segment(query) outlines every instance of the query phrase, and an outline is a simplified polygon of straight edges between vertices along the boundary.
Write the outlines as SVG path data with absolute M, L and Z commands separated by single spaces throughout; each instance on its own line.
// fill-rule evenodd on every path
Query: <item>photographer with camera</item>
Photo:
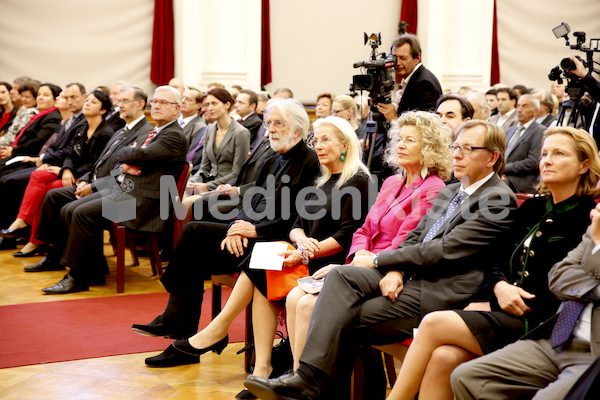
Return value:
M 437 99 L 442 95 L 442 90 L 439 82 L 433 73 L 423 66 L 421 62 L 421 48 L 419 40 L 416 35 L 409 34 L 405 33 L 396 38 L 392 44 L 392 53 L 397 57 L 396 70 L 396 74 L 403 78 L 400 85 L 401 93 L 401 98 L 397 108 L 392 104 L 385 104 L 381 103 L 377 105 L 378 111 L 385 116 L 386 120 L 390 123 L 398 118 L 404 111 L 414 110 L 431 111 L 435 109 Z
M 585 129 L 593 136 L 597 143 L 599 142 L 600 134 L 600 83 L 597 79 L 593 77 L 591 71 L 588 71 L 581 60 L 577 57 L 572 56 L 563 60 L 562 64 L 567 64 L 566 60 L 568 59 L 572 61 L 572 62 L 566 72 L 574 75 L 581 79 L 580 83 L 584 90 L 590 95 L 594 102 L 590 105 L 588 115 L 585 116 Z

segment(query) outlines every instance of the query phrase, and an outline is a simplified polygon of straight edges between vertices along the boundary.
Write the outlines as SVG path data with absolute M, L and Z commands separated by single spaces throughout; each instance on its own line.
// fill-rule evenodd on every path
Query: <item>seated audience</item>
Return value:
M 449 128 L 451 133 L 450 140 L 454 141 L 457 128 L 464 123 L 472 119 L 474 111 L 471 103 L 461 96 L 450 94 L 440 96 L 436 103 L 436 113 L 441 119 L 443 124 Z
M 332 105 L 334 97 L 331 93 L 321 93 L 317 98 L 317 102 L 315 108 L 315 115 L 317 119 L 321 118 L 325 118 L 331 114 Z M 309 146 L 312 146 L 312 142 L 314 134 L 312 126 L 308 135 L 306 141 Z
M 1 150 L 0 155 L 5 160 L 15 156 L 34 156 L 38 154 L 44 144 L 57 130 L 60 119 L 60 114 L 54 106 L 55 99 L 63 89 L 51 83 L 44 83 L 38 90 L 38 94 L 36 98 L 38 113 L 33 116 L 26 125 L 19 133 L 11 145 Z
M 257 94 L 253 91 L 248 89 L 242 89 L 235 99 L 235 104 L 234 104 L 237 115 L 241 118 L 238 122 L 250 132 L 250 143 L 253 143 L 256 138 L 258 131 L 262 125 L 262 120 L 255 112 L 258 100 Z
M 534 193 L 536 185 L 539 179 L 539 172 L 538 164 L 543 134 L 545 127 L 539 124 L 535 121 L 535 114 L 540 105 L 538 100 L 533 96 L 529 94 L 520 96 L 517 108 L 517 115 L 518 125 L 506 129 L 506 164 L 503 178 L 510 187 L 517 193 Z
M 135 218 L 120 222 L 125 228 L 147 232 L 163 232 L 168 226 L 168 222 L 160 217 L 160 178 L 169 174 L 175 179 L 179 178 L 185 164 L 187 142 L 183 136 L 182 129 L 176 121 L 181 103 L 181 93 L 170 86 L 160 86 L 155 90 L 150 113 L 157 126 L 146 137 L 140 136 L 134 145 L 120 148 L 114 155 L 114 161 L 120 164 L 124 182 L 128 179 L 128 185 L 124 188 L 116 184 L 109 195 L 120 196 L 123 189 L 131 189 L 126 193 L 135 199 Z M 89 290 L 89 285 L 104 285 L 108 268 L 103 252 L 103 233 L 105 229 L 111 229 L 113 225 L 111 221 L 103 216 L 102 209 L 103 198 L 102 193 L 98 192 L 86 196 L 82 201 L 70 203 L 61 208 L 61 217 L 65 224 L 59 224 L 51 229 L 44 229 L 40 226 L 37 238 L 56 247 L 56 253 L 62 253 L 61 265 L 71 269 L 56 285 L 41 289 L 45 294 L 64 294 Z
M 485 93 L 486 100 L 490 109 L 490 118 L 498 113 L 497 105 L 498 103 L 497 94 L 496 90 L 492 88 Z
M 516 109 L 515 109 L 517 102 L 517 96 L 514 90 L 505 87 L 501 87 L 496 90 L 497 101 L 498 99 L 497 105 L 498 113 L 490 118 L 490 122 L 502 127 L 505 131 L 512 126 L 516 125 L 518 123 Z
M 347 95 L 339 95 L 334 98 L 331 109 L 331 115 L 340 117 L 348 121 L 357 135 L 358 139 L 363 139 L 365 134 L 364 130 L 359 130 L 359 126 L 357 122 L 358 112 L 358 108 L 353 98 Z
M 550 92 L 546 90 L 542 89 L 534 89 L 531 93 L 540 103 L 540 107 L 537 111 L 536 116 L 536 122 L 546 127 L 546 128 L 553 127 L 557 125 L 557 117 L 552 114 L 554 106 L 554 101 Z
M 196 173 L 200 169 L 202 160 L 204 140 L 204 135 L 206 131 L 206 125 L 196 134 L 196 135 L 190 143 L 188 148 L 188 152 L 185 159 L 193 165 L 192 171 L 192 175 Z M 208 105 L 207 94 L 204 94 L 201 98 L 200 102 L 201 104 L 201 110 L 202 114 L 201 119 L 205 124 L 211 124 L 216 121 L 205 111 L 208 109 Z
M 321 165 L 321 175 L 316 179 L 315 190 L 305 198 L 304 212 L 297 219 L 288 236 L 298 249 L 285 251 L 284 269 L 306 264 L 310 274 L 326 265 L 343 262 L 345 256 L 345 249 L 349 246 L 353 233 L 363 220 L 368 208 L 369 172 L 360 160 L 358 140 L 352 127 L 344 120 L 338 117 L 328 117 L 315 123 L 314 147 Z M 245 266 L 224 309 L 206 328 L 189 339 L 174 342 L 166 352 L 173 353 L 190 360 L 197 360 L 200 355 L 215 348 L 219 353 L 227 344 L 227 331 L 234 318 L 252 301 L 252 309 L 256 357 L 254 375 L 269 377 L 272 371 L 271 354 L 277 323 L 277 304 L 267 300 L 268 282 L 264 270 L 252 270 Z M 237 398 L 249 398 L 250 393 L 244 389 Z M 324 203 L 318 205 L 310 203 L 322 197 L 327 199 Z M 153 365 L 154 358 L 149 358 L 146 364 Z M 339 217 L 334 216 L 336 207 L 340 212 Z M 157 356 L 159 362 L 163 357 Z
M 44 197 L 48 191 L 55 188 L 72 186 L 80 176 L 89 171 L 114 133 L 104 119 L 105 114 L 111 109 L 111 103 L 109 98 L 103 91 L 95 90 L 87 96 L 83 109 L 83 114 L 86 118 L 87 123 L 79 128 L 72 141 L 69 145 L 71 149 L 64 159 L 61 165 L 50 166 L 46 168 L 41 167 L 32 173 L 23 198 L 17 219 L 6 229 L 1 232 L 5 236 L 30 236 L 30 240 L 21 251 L 13 254 L 17 257 L 27 257 L 36 255 L 38 247 L 42 244 L 35 236 Z
M 562 301 L 557 315 L 521 339 L 489 354 L 461 365 L 452 373 L 451 380 L 452 388 L 456 399 L 494 399 L 498 398 L 515 399 L 564 399 L 570 389 L 599 355 L 597 338 L 600 327 L 598 317 L 598 307 L 600 266 L 599 253 L 595 251 L 600 243 L 600 204 L 590 214 L 592 221 L 581 242 L 574 250 L 570 251 L 564 259 L 553 266 L 548 275 L 549 287 L 553 294 Z M 592 398 L 597 398 L 596 392 Z
M 267 108 L 265 123 L 269 131 L 269 139 L 272 149 L 278 153 L 266 160 L 255 182 L 244 196 L 250 196 L 249 207 L 245 207 L 235 214 L 235 224 L 230 224 L 231 215 L 225 222 L 191 222 L 186 224 L 169 263 L 161 280 L 170 295 L 168 303 L 163 313 L 146 325 L 134 324 L 132 328 L 136 333 L 149 336 L 164 336 L 174 338 L 190 337 L 197 332 L 204 292 L 204 280 L 215 274 L 235 273 L 240 271 L 239 265 L 251 251 L 255 241 L 285 240 L 297 216 L 296 208 L 291 204 L 281 204 L 295 198 L 300 190 L 312 185 L 319 172 L 317 156 L 304 142 L 310 123 L 307 113 L 301 103 L 293 99 L 276 101 Z M 179 365 L 174 353 L 166 353 L 161 360 L 153 359 L 163 365 Z M 188 361 L 198 362 L 197 358 Z M 269 197 L 264 194 L 268 189 Z
M 289 99 L 294 97 L 292 90 L 288 88 L 282 87 L 278 88 L 274 91 L 273 97 L 278 98 Z
M 250 132 L 229 116 L 229 112 L 233 109 L 234 101 L 228 91 L 220 88 L 210 90 L 207 94 L 208 107 L 206 111 L 207 116 L 216 121 L 207 127 L 203 137 L 204 142 L 202 160 L 200 170 L 189 179 L 187 190 L 192 193 L 203 193 L 214 189 L 221 184 L 230 184 L 234 182 L 242 166 L 248 155 L 250 139 Z
M 13 86 L 6 82 L 0 81 L 0 136 L 2 136 L 6 130 L 11 124 L 19 109 L 19 107 L 15 106 L 12 101 L 10 94 Z
M 0 149 L 5 149 L 9 146 L 11 146 L 17 136 L 21 131 L 29 122 L 32 117 L 39 112 L 36 106 L 36 99 L 38 90 L 40 86 L 36 81 L 28 80 L 19 86 L 18 90 L 22 106 L 13 120 L 13 122 L 6 132 L 0 138 Z M 15 89 L 13 86 L 13 92 Z
M 490 108 L 485 96 L 478 92 L 473 91 L 468 94 L 466 98 L 471 104 L 474 110 L 472 119 L 483 120 L 488 120 L 490 113 Z
M 594 140 L 586 132 L 564 127 L 546 131 L 540 159 L 541 181 L 537 191 L 542 195 L 525 201 L 515 214 L 515 221 L 511 228 L 505 253 L 500 259 L 488 261 L 493 266 L 486 282 L 491 292 L 490 302 L 471 304 L 463 310 L 434 312 L 425 316 L 403 362 L 399 376 L 388 399 L 414 399 L 418 391 L 419 399 L 453 399 L 450 383 L 450 372 L 461 363 L 498 349 L 514 341 L 553 315 L 558 307 L 558 300 L 549 292 L 547 276 L 550 268 L 578 244 L 589 223 L 589 213 L 595 206 L 593 196 L 597 194 L 596 187 L 600 174 L 600 160 Z
M 206 122 L 200 114 L 204 94 L 200 91 L 189 86 L 183 93 L 181 109 L 181 114 L 178 118 L 178 122 L 183 129 L 184 135 L 190 144 L 194 142 L 197 136 L 204 127 L 206 127 Z
M 418 224 L 421 219 L 430 209 L 438 193 L 444 186 L 444 181 L 449 179 L 451 168 L 451 158 L 448 146 L 450 142 L 448 135 L 437 117 L 432 114 L 424 112 L 407 112 L 401 116 L 390 132 L 392 139 L 389 143 L 386 153 L 386 161 L 400 172 L 386 179 L 374 204 L 367 215 L 364 225 L 355 232 L 346 261 L 350 262 L 355 255 L 377 254 L 381 251 L 395 249 Z M 286 300 L 287 318 L 287 329 L 294 358 L 294 369 L 299 367 L 298 359 L 304 347 L 309 321 L 317 296 L 303 291 L 299 286 L 291 291 Z M 324 267 L 312 275 L 316 279 L 322 279 L 334 265 Z
M 459 130 L 456 142 L 452 145 L 454 174 L 462 182 L 446 186 L 439 194 L 429 212 L 396 250 L 382 251 L 375 255 L 355 255 L 351 266 L 331 269 L 328 273 L 313 312 L 305 347 L 300 358 L 300 367 L 290 374 L 274 379 L 251 376 L 245 381 L 246 387 L 255 395 L 264 399 L 274 399 L 278 396 L 292 399 L 319 398 L 333 382 L 349 376 L 358 343 L 378 344 L 395 343 L 411 336 L 423 315 L 435 310 L 463 307 L 476 298 L 484 279 L 485 261 L 497 256 L 500 249 L 493 244 L 506 233 L 512 222 L 512 216 L 517 204 L 515 196 L 497 175 L 504 165 L 504 132 L 496 126 L 483 121 L 467 121 Z

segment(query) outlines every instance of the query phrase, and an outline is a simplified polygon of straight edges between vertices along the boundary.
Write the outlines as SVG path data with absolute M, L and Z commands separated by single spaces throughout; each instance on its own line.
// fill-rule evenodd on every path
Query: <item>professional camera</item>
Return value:
M 585 91 L 582 83 L 582 79 L 568 71 L 576 69 L 574 61 L 569 58 L 563 58 L 558 66 L 554 67 L 549 73 L 548 78 L 562 85 L 564 77 L 567 81 L 566 91 L 570 98 L 570 102 L 563 105 L 572 108 L 569 119 L 569 125 L 578 126 L 578 117 L 581 117 L 579 107 L 579 102 Z M 577 39 L 577 44 L 570 44 L 569 37 L 570 29 L 569 25 L 563 22 L 552 30 L 557 38 L 564 38 L 567 46 L 571 49 L 581 51 L 586 54 L 586 60 L 578 56 L 575 57 L 582 62 L 590 72 L 598 72 L 594 68 L 595 61 L 593 59 L 594 52 L 600 52 L 600 39 L 590 39 L 590 45 L 585 48 L 586 37 L 586 33 L 580 31 L 572 33 Z M 559 118 L 559 124 L 562 124 L 565 113 L 562 106 Z
M 377 50 L 381 43 L 381 34 L 371 34 L 370 36 L 364 33 L 364 45 L 368 44 L 372 48 L 370 60 L 357 62 L 352 66 L 355 68 L 366 68 L 366 74 L 354 75 L 350 89 L 351 92 L 362 91 L 369 91 L 369 103 L 372 113 L 372 119 L 376 121 L 385 121 L 385 117 L 377 111 L 377 104 L 381 103 L 388 104 L 392 103 L 392 92 L 394 87 L 396 74 L 395 70 L 396 62 L 396 56 L 392 54 L 386 57 L 386 53 L 378 53 Z

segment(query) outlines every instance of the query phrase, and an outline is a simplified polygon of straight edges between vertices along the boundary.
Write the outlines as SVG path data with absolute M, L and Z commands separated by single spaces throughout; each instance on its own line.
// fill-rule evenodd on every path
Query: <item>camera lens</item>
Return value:
M 576 66 L 574 62 L 569 58 L 565 58 L 561 61 L 560 65 L 562 69 L 567 71 L 570 70 L 575 70 L 576 68 Z

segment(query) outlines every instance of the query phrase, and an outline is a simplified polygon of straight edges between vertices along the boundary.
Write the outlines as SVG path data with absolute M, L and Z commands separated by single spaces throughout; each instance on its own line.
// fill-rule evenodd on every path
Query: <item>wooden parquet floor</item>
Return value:
M 158 353 L 144 353 L 20 367 L 0 369 L 0 400 L 44 400 L 67 399 L 85 400 L 92 399 L 107 400 L 140 399 L 192 399 L 213 400 L 232 399 L 243 387 L 243 382 L 246 377 L 243 367 L 243 356 L 235 354 L 244 344 L 230 344 L 221 355 L 210 353 L 202 356 L 200 364 L 170 368 L 153 369 L 145 367 L 144 358 Z M 111 273 L 107 278 L 107 285 L 91 287 L 90 291 L 59 296 L 44 295 L 40 289 L 54 284 L 62 278 L 64 271 L 25 273 L 23 267 L 38 261 L 41 257 L 27 258 L 15 258 L 11 256 L 14 250 L 0 251 L 0 306 L 38 302 L 122 295 L 116 293 L 115 272 L 115 258 L 107 240 L 105 250 Z M 165 291 L 157 277 L 152 277 L 150 265 L 147 258 L 140 258 L 140 266 L 126 268 L 125 295 L 160 292 Z M 128 254 L 126 265 L 132 265 Z M 44 327 L 40 326 L 40 335 L 43 335 Z M 11 322 L 0 321 L 0 326 Z

